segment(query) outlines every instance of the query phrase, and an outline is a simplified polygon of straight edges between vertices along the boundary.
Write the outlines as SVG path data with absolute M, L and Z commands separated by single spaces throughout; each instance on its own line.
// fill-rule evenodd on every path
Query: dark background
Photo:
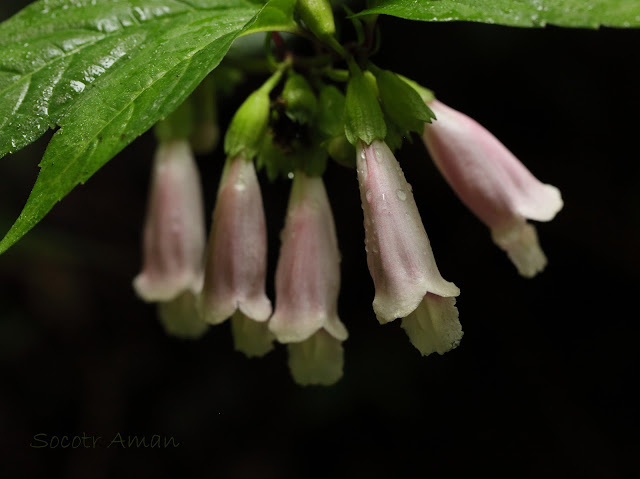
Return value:
M 366 267 L 361 210 L 355 172 L 331 164 L 326 176 L 343 255 L 340 315 L 352 334 L 345 344 L 345 375 L 334 388 L 297 387 L 288 376 L 284 347 L 257 361 L 233 351 L 228 323 L 211 329 L 200 341 L 181 341 L 165 335 L 155 317 L 155 308 L 136 299 L 130 283 L 140 267 L 140 239 L 154 138 L 145 134 L 61 203 L 29 235 L 0 258 L 0 476 L 5 477 L 219 477 L 223 478 L 336 477 L 440 477 L 486 473 L 493 477 L 638 477 L 640 448 L 637 393 L 640 206 L 638 153 L 640 93 L 637 67 L 640 31 L 558 29 L 531 30 L 472 24 L 429 24 L 382 18 L 384 41 L 375 63 L 408 76 L 434 89 L 442 101 L 476 118 L 499 137 L 541 180 L 560 187 L 566 205 L 554 221 L 537 226 L 549 263 L 545 272 L 532 280 L 521 279 L 504 254 L 493 245 L 487 229 L 464 208 L 438 174 L 418 140 L 402 149 L 399 158 L 416 196 L 442 274 L 462 289 L 458 304 L 465 335 L 459 348 L 443 356 L 421 358 L 396 322 L 379 327 L 371 308 L 374 288 Z M 37 164 L 46 145 L 47 138 L 0 161 L 0 233 L 4 233 L 19 213 L 37 175 Z M 113 436 L 117 431 L 123 435 L 172 435 L 181 445 L 175 449 L 31 449 L 34 434 Z M 262 176 L 271 250 L 268 292 L 273 300 L 273 274 L 288 191 L 286 182 L 268 183 Z M 200 159 L 208 211 L 212 208 L 223 159 L 221 152 Z M 220 122 L 224 125 L 241 97 L 222 102 Z M 0 15 L 4 19 L 26 2 L 4 0 Z

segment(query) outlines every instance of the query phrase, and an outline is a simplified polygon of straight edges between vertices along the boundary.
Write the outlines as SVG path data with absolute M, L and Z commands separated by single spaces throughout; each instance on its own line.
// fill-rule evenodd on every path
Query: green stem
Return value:
M 337 82 L 347 82 L 350 76 L 350 72 L 347 70 L 341 69 L 327 68 L 321 72 L 330 79 Z

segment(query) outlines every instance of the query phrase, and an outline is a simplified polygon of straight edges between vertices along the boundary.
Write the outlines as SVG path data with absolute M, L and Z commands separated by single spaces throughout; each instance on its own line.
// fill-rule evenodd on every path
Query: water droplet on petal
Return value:
M 399 188 L 396 192 L 396 194 L 399 200 L 401 201 L 405 201 L 407 197 L 407 196 L 404 190 L 400 189 Z

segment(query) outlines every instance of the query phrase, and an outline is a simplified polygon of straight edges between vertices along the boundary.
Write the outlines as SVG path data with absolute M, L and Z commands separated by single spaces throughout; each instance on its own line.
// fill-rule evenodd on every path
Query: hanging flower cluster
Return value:
M 300 1 L 298 13 L 311 33 L 337 51 L 349 70 L 319 70 L 302 66 L 285 51 L 273 64 L 274 74 L 242 104 L 232 120 L 224 139 L 226 160 L 219 184 L 207 248 L 200 181 L 189 143 L 213 148 L 216 126 L 187 128 L 189 103 L 158 127 L 160 141 L 153 168 L 149 203 L 144 232 L 144 259 L 142 271 L 133 284 L 141 299 L 159 304 L 160 317 L 169 334 L 195 338 L 204 333 L 208 325 L 216 325 L 230 319 L 235 348 L 250 357 L 267 354 L 276 342 L 288 345 L 290 373 L 298 384 L 334 384 L 343 374 L 343 343 L 349 336 L 339 316 L 337 307 L 340 284 L 340 255 L 332 211 L 322 177 L 328 158 L 356 170 L 364 219 L 364 240 L 368 266 L 375 288 L 373 309 L 381 325 L 399 319 L 411 342 L 423 355 L 442 354 L 458 346 L 463 334 L 456 305 L 460 290 L 440 273 L 411 189 L 393 152 L 412 131 L 420 135 L 439 170 L 463 202 L 489 227 L 494 242 L 507 253 L 521 275 L 531 277 L 543 270 L 547 261 L 540 247 L 535 229 L 527 220 L 550 221 L 563 206 L 558 189 L 540 182 L 489 132 L 473 120 L 436 100 L 431 92 L 405 78 L 379 67 L 336 44 L 331 10 L 327 2 Z M 256 166 L 273 181 L 279 177 L 293 179 L 275 276 L 275 308 L 265 293 L 267 262 L 267 227 Z M 281 37 L 275 36 L 276 47 L 284 49 Z M 194 141 L 194 132 L 208 136 Z M 346 93 L 338 87 L 346 81 Z

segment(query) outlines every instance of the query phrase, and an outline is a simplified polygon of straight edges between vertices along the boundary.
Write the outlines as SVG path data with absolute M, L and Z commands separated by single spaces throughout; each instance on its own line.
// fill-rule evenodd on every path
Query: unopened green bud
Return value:
M 295 73 L 290 73 L 284 86 L 282 97 L 286 103 L 286 113 L 288 117 L 294 121 L 304 124 L 309 123 L 315 115 L 317 110 L 317 100 L 315 95 L 309 84 L 303 76 Z
M 269 90 L 261 88 L 250 95 L 236 112 L 225 135 L 224 148 L 228 157 L 233 157 L 244 150 L 248 160 L 252 159 L 257 153 L 262 143 L 262 138 L 266 130 L 268 122 L 270 105 Z
M 307 27 L 313 34 L 320 38 L 330 37 L 334 35 L 336 30 L 333 13 L 329 0 L 298 0 L 296 7 L 296 11 Z

